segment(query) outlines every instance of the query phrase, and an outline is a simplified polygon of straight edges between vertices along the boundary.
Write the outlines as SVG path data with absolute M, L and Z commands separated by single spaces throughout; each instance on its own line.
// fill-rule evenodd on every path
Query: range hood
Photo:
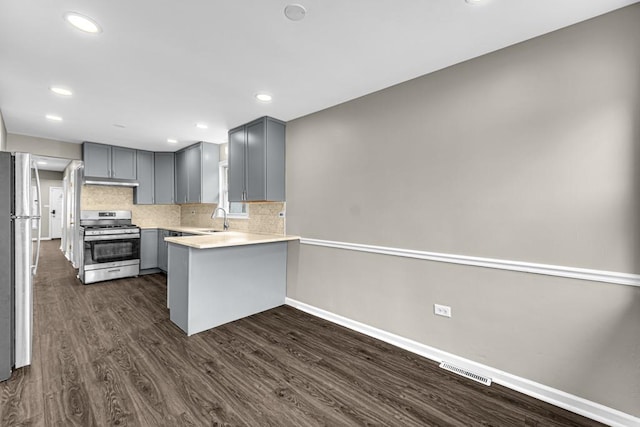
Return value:
M 83 184 L 88 185 L 118 186 L 131 187 L 135 187 L 139 186 L 138 181 L 132 180 L 113 178 L 95 177 L 85 176 L 83 180 Z

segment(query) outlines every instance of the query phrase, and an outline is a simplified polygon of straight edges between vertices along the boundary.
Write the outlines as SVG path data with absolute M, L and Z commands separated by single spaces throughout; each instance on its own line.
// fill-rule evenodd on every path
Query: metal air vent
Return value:
M 467 378 L 472 380 L 483 384 L 490 387 L 492 381 L 490 378 L 486 377 L 480 375 L 459 367 L 455 366 L 443 361 L 440 363 L 439 367 Z

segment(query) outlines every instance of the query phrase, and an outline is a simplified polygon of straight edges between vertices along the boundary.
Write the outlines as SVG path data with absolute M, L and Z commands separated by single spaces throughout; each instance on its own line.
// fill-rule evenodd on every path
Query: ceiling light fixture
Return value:
M 179 142 L 175 139 L 170 138 L 166 140 L 168 141 L 166 142 L 171 143 L 175 143 Z
M 49 120 L 59 122 L 63 120 L 62 117 L 56 115 L 50 114 L 48 114 L 44 117 Z
M 306 14 L 306 10 L 305 7 L 299 4 L 289 4 L 284 8 L 284 13 L 287 18 L 292 21 L 299 21 L 305 18 Z
M 467 2 L 465 3 L 472 4 L 478 4 L 482 2 L 484 0 L 464 0 Z
M 68 12 L 64 14 L 64 19 L 76 28 L 84 32 L 93 34 L 100 33 L 102 30 L 98 24 L 92 19 L 88 17 L 78 13 L 74 12 Z
M 256 99 L 262 102 L 271 102 L 272 100 L 272 96 L 266 93 L 259 93 L 255 95 L 255 97 Z
M 119 128 L 123 128 L 122 129 L 126 128 L 126 126 L 122 124 L 116 123 L 112 125 L 115 127 Z
M 73 92 L 70 90 L 62 87 L 56 86 L 52 86 L 51 85 L 50 90 L 54 93 L 61 96 L 69 97 L 73 95 Z
M 206 124 L 202 123 L 197 123 L 196 126 L 197 128 L 202 129 L 206 129 L 209 127 Z

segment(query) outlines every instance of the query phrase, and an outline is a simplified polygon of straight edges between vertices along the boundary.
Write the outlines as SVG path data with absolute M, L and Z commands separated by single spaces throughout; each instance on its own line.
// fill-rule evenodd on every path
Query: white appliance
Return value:
M 12 370 L 31 364 L 32 350 L 33 304 L 33 278 L 37 272 L 37 267 L 40 253 L 41 213 L 40 181 L 37 167 L 29 153 L 18 153 L 0 152 L 0 381 L 10 378 Z M 32 240 L 33 236 L 37 242 L 34 247 Z

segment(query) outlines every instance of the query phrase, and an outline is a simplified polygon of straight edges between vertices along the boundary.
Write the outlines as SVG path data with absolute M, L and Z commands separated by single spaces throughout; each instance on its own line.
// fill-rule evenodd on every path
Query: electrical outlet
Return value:
M 437 315 L 446 317 L 450 317 L 452 316 L 451 311 L 451 307 L 449 306 L 442 305 L 438 304 L 434 304 L 434 314 Z

